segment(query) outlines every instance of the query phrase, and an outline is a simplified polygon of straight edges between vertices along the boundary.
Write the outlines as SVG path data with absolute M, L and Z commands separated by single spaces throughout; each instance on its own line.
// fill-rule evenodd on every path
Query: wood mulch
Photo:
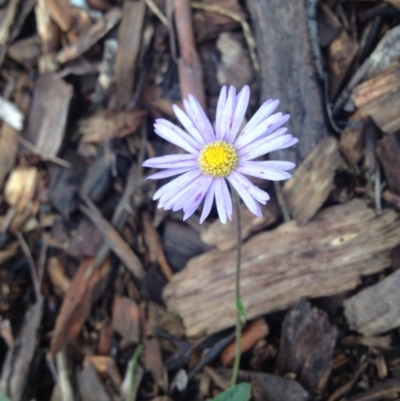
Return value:
M 266 98 L 280 98 L 279 111 L 292 115 L 287 125 L 300 144 L 271 154 L 271 158 L 295 161 L 297 165 L 292 179 L 284 183 L 256 182 L 272 196 L 259 219 L 243 207 L 242 296 L 248 319 L 243 331 L 240 381 L 251 382 L 253 401 L 371 401 L 400 400 L 400 8 L 399 0 L 196 0 L 0 0 L 0 400 L 25 401 L 207 400 L 228 387 L 234 354 L 234 277 L 236 240 L 235 221 L 221 226 L 215 209 L 201 226 L 198 212 L 183 223 L 181 213 L 160 210 L 151 198 L 161 183 L 144 179 L 151 171 L 142 168 L 143 159 L 175 152 L 177 148 L 154 135 L 153 121 L 161 116 L 175 122 L 172 106 L 193 93 L 213 120 L 221 85 L 251 86 L 249 118 Z

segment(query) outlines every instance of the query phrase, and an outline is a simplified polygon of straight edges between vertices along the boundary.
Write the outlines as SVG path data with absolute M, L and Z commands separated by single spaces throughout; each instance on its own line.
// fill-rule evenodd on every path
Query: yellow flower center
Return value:
M 238 166 L 239 158 L 237 151 L 234 146 L 223 141 L 216 141 L 206 145 L 201 151 L 198 160 L 200 170 L 207 175 L 215 177 L 226 177 Z

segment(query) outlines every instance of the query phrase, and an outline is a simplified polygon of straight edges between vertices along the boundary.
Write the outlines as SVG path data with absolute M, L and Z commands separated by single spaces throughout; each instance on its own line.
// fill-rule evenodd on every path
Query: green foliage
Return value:
M 10 401 L 10 399 L 4 395 L 5 394 L 0 393 L 0 401 Z
M 251 387 L 249 383 L 241 383 L 239 384 L 231 387 L 219 394 L 210 401 L 248 401 L 250 397 L 251 389 Z

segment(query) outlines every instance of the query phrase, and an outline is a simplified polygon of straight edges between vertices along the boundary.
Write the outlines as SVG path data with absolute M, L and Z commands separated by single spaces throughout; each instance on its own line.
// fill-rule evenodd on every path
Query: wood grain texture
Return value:
M 56 156 L 61 146 L 64 136 L 67 121 L 69 106 L 73 93 L 73 88 L 63 80 L 59 78 L 54 73 L 43 73 L 38 79 L 34 88 L 32 106 L 30 110 L 27 127 L 23 135 L 26 139 L 37 147 L 42 157 L 45 158 Z
M 273 311 L 286 309 L 306 297 L 330 296 L 353 288 L 359 283 L 360 276 L 379 272 L 390 265 L 390 249 L 400 244 L 400 226 L 397 214 L 391 210 L 386 210 L 379 217 L 360 200 L 356 199 L 349 203 L 325 209 L 318 214 L 304 227 L 300 227 L 293 221 L 281 225 L 276 229 L 256 235 L 244 244 L 242 251 L 242 269 L 241 292 L 247 314 L 250 319 Z M 169 309 L 181 317 L 185 326 L 187 335 L 192 336 L 204 333 L 211 333 L 235 325 L 235 310 L 232 300 L 234 285 L 236 255 L 235 251 L 226 251 L 212 250 L 192 259 L 183 271 L 175 275 L 165 288 L 163 295 Z
M 396 271 L 377 284 L 363 290 L 344 302 L 345 309 L 344 313 L 350 325 L 350 328 L 359 332 L 366 336 L 372 336 L 383 333 L 387 331 L 400 326 L 400 271 Z
M 281 101 L 279 110 L 290 114 L 291 118 L 287 124 L 290 132 L 301 140 L 296 146 L 278 151 L 274 157 L 284 160 L 289 160 L 299 163 L 314 149 L 321 139 L 327 135 L 327 130 L 323 114 L 321 94 L 317 82 L 307 26 L 306 0 L 295 1 L 289 0 L 247 0 L 247 5 L 254 28 L 258 53 L 261 69 L 261 101 L 274 97 Z
M 331 190 L 335 173 L 341 162 L 341 158 L 338 149 L 338 144 L 336 140 L 330 136 L 321 141 L 318 145 L 307 157 L 295 172 L 292 179 L 286 181 L 282 192 L 288 207 L 295 220 L 300 224 L 304 224 L 312 218 L 326 200 Z
M 118 37 L 118 49 L 115 66 L 115 92 L 110 103 L 110 108 L 119 110 L 126 107 L 130 101 L 132 96 L 136 66 L 136 62 L 139 52 L 141 41 L 141 34 L 144 21 L 146 7 L 144 2 L 140 1 L 136 2 L 125 1 L 123 5 L 123 17 L 119 28 Z
M 400 128 L 400 115 L 398 111 L 400 107 L 400 62 L 395 62 L 378 74 L 372 77 L 356 87 L 353 92 L 352 98 L 357 106 L 365 116 L 370 116 L 382 131 L 389 134 L 397 132 Z

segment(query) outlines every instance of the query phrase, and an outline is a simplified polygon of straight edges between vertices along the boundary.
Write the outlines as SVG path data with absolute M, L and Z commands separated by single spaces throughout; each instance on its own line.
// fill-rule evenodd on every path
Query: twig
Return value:
M 20 135 L 18 139 L 19 143 L 28 149 L 28 150 L 44 159 L 52 162 L 66 168 L 70 168 L 71 164 L 68 162 L 62 159 L 55 156 L 47 156 L 43 155 L 41 150 L 30 142 L 21 136 Z
M 34 261 L 31 254 L 29 247 L 25 240 L 23 236 L 20 232 L 17 232 L 16 235 L 19 242 L 22 250 L 28 262 L 28 264 L 30 271 L 31 276 L 32 284 L 34 288 L 36 299 L 39 300 L 41 296 L 38 275 L 36 270 Z
M 260 69 L 260 65 L 255 51 L 256 47 L 256 42 L 253 35 L 249 25 L 245 19 L 239 15 L 231 11 L 217 5 L 208 4 L 204 4 L 199 2 L 191 2 L 191 7 L 196 9 L 200 9 L 206 11 L 223 15 L 228 17 L 240 23 L 242 28 L 243 34 L 244 35 L 249 52 L 253 67 L 256 73 L 258 73 Z
M 151 10 L 159 19 L 164 25 L 165 27 L 169 29 L 170 28 L 170 24 L 167 18 L 162 12 L 159 7 L 155 4 L 153 0 L 144 0 L 146 4 Z
M 190 94 L 194 96 L 205 111 L 206 101 L 203 82 L 203 72 L 199 56 L 196 50 L 196 45 L 194 36 L 190 3 L 190 0 L 174 0 L 174 17 L 179 47 L 179 55 L 178 64 L 179 80 L 182 98 L 187 98 Z

